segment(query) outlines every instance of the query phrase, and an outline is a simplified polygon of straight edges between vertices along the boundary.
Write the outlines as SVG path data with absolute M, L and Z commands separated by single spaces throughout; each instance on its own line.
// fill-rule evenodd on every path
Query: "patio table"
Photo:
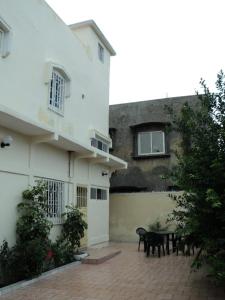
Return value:
M 170 236 L 171 236 L 172 244 L 172 248 L 174 253 L 176 248 L 175 241 L 175 232 L 170 230 L 165 230 L 163 231 L 151 231 L 153 232 L 163 236 L 165 239 L 166 237 L 166 251 L 169 256 L 170 252 L 169 245 L 170 240 Z M 147 247 L 147 243 L 145 239 L 144 241 L 144 252 L 146 252 Z
M 169 256 L 170 253 L 169 245 L 170 239 L 170 235 L 171 237 L 172 243 L 173 253 L 175 250 L 175 232 L 170 230 L 165 230 L 163 231 L 154 231 L 152 232 L 156 233 L 160 235 L 163 235 L 166 239 L 166 251 Z

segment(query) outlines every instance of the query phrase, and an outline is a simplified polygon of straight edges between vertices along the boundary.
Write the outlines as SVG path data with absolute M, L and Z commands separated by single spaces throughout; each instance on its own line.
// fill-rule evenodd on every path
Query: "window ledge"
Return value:
M 133 156 L 133 159 L 136 160 L 150 159 L 159 158 L 169 158 L 170 156 L 170 154 L 166 153 L 164 154 L 160 154 L 144 155 L 139 155 Z
M 64 117 L 64 112 L 61 112 L 55 109 L 49 105 L 48 108 L 51 112 L 53 112 L 58 115 L 62 117 Z

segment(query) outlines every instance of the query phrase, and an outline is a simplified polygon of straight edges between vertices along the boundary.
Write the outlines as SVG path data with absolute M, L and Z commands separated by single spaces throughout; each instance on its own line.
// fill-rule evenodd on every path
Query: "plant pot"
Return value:
M 74 256 L 74 258 L 78 261 L 79 261 L 87 257 L 88 255 L 88 253 L 83 252 L 78 252 L 80 253 L 76 253 Z

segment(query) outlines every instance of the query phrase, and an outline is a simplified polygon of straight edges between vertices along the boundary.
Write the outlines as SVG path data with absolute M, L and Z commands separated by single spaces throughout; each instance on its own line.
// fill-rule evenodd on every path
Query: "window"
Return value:
M 0 16 L 0 56 L 4 58 L 8 56 L 10 52 L 11 33 L 10 28 L 2 18 Z
M 63 114 L 64 110 L 64 106 L 65 86 L 65 79 L 60 73 L 60 72 L 54 69 L 53 69 L 52 73 L 52 77 L 50 83 L 49 105 L 50 108 L 55 111 L 59 113 Z
M 107 190 L 99 188 L 91 188 L 91 199 L 94 200 L 107 200 Z
M 0 53 L 2 53 L 3 49 L 4 33 L 3 29 L 2 31 L 0 27 Z
M 147 155 L 164 154 L 165 152 L 165 141 L 164 132 L 160 131 L 154 131 L 150 132 L 139 132 L 138 135 L 138 155 Z
M 92 138 L 91 141 L 91 146 L 92 146 L 101 150 L 105 152 L 108 152 L 109 147 L 107 146 L 109 145 L 98 138 Z
M 85 187 L 77 186 L 77 206 L 78 208 L 87 207 L 87 188 Z
M 100 61 L 103 62 L 104 62 L 104 50 L 103 46 L 99 43 L 98 44 L 98 56 Z
M 42 179 L 44 180 L 42 181 L 46 183 L 47 193 L 47 206 L 48 206 L 47 210 L 47 214 L 49 218 L 51 218 L 54 224 L 58 224 L 62 223 L 62 214 L 64 210 L 64 202 L 65 186 L 64 182 L 60 181 L 47 179 Z

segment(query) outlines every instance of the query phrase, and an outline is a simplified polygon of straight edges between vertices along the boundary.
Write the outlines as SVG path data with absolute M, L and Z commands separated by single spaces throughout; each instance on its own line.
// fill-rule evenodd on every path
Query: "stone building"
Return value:
M 198 100 L 197 96 L 183 96 L 179 97 L 152 100 L 114 105 L 110 105 L 110 133 L 112 140 L 112 146 L 111 153 L 123 159 L 128 162 L 128 169 L 116 171 L 111 178 L 111 192 L 124 192 L 147 191 L 163 191 L 174 190 L 177 188 L 165 177 L 176 163 L 176 157 L 175 152 L 180 139 L 176 132 L 169 130 L 171 120 L 171 116 L 165 108 L 166 105 L 171 105 L 174 111 L 178 113 L 185 102 L 194 104 Z

